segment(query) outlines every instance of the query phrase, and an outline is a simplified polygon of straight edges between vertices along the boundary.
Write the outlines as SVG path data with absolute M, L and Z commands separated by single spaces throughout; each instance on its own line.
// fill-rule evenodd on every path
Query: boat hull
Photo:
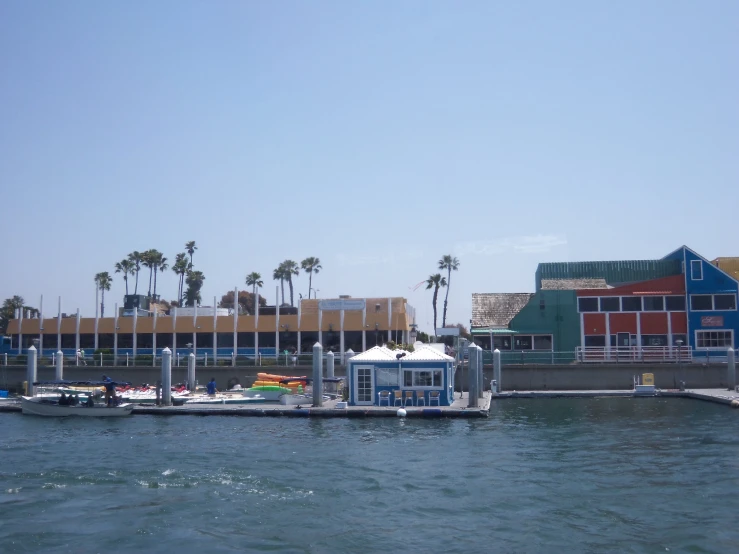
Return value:
M 66 406 L 43 399 L 36 399 L 32 397 L 22 397 L 21 403 L 22 413 L 26 415 L 33 415 L 51 417 L 67 417 L 71 416 L 92 417 L 121 417 L 131 415 L 133 408 L 133 404 L 125 404 L 110 407 L 101 405 L 90 407 L 84 405 L 70 406 Z

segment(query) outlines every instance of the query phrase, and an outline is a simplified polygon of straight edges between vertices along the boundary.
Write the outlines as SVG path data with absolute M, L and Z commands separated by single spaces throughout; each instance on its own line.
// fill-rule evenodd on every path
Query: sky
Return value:
M 0 12 L 0 300 L 18 294 L 36 308 L 43 293 L 45 315 L 53 317 L 60 294 L 63 311 L 95 315 L 95 273 L 109 271 L 132 250 L 159 249 L 172 261 L 187 240 L 196 240 L 195 268 L 204 273 L 203 304 L 244 283 L 246 273 L 257 270 L 265 279 L 262 294 L 274 303 L 273 271 L 282 260 L 319 256 L 324 269 L 313 279 L 319 298 L 404 296 L 415 307 L 421 331 L 433 330 L 432 294 L 419 284 L 435 272 L 441 255 L 456 255 L 461 265 L 450 281 L 448 322 L 469 324 L 472 292 L 533 292 L 535 268 L 539 262 L 660 258 L 685 243 L 707 258 L 739 255 L 736 219 L 739 166 L 739 3 L 733 1 L 565 2 L 422 1 L 208 2 L 177 0 L 152 2 L 4 0 Z M 157 287 L 164 298 L 176 299 L 177 276 L 167 271 Z M 122 276 L 116 275 L 105 305 L 123 302 Z M 295 296 L 309 292 L 305 273 L 295 281 Z

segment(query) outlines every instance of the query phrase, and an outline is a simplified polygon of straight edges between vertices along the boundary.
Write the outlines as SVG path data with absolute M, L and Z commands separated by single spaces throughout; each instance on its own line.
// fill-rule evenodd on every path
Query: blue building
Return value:
M 348 363 L 349 404 L 353 406 L 374 405 L 450 406 L 453 401 L 455 370 L 454 359 L 429 346 L 422 346 L 411 353 L 401 350 L 391 350 L 385 347 L 377 346 L 351 358 Z
M 687 299 L 686 305 L 688 333 L 688 343 L 696 353 L 714 350 L 724 350 L 729 347 L 737 348 L 737 336 L 739 329 L 739 312 L 737 312 L 737 295 L 739 291 L 739 281 L 686 246 L 683 246 L 664 257 L 665 260 L 675 260 L 680 262 L 685 281 L 685 287 Z

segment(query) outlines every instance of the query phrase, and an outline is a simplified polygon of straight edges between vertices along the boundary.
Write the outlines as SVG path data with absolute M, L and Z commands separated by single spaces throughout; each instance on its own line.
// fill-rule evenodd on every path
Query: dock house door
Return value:
M 355 403 L 358 405 L 372 405 L 373 403 L 374 388 L 373 367 L 371 366 L 355 367 L 354 384 L 355 382 Z

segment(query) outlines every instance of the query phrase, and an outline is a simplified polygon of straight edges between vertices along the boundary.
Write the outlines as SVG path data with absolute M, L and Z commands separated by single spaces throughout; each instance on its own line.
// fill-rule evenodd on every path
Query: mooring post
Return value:
M 31 346 L 27 352 L 27 392 L 28 396 L 34 396 L 34 388 L 33 383 L 37 381 L 37 351 L 35 347 Z
M 63 357 L 64 357 L 63 353 L 60 349 L 55 356 L 55 380 L 63 380 Z
M 479 347 L 474 344 L 469 345 L 468 364 L 468 407 L 475 408 L 478 406 L 478 395 L 477 391 L 478 377 L 478 370 L 479 360 L 478 351 Z
M 477 388 L 478 398 L 483 398 L 484 394 L 484 350 L 481 348 L 479 348 L 478 353 L 479 358 L 478 367 L 478 375 Z
M 192 352 L 188 356 L 188 386 L 190 391 L 195 391 L 195 367 L 196 363 L 195 356 Z
M 322 375 L 323 357 L 323 349 L 321 344 L 317 342 L 313 347 L 313 407 L 322 407 L 323 391 Z
M 161 377 L 162 385 L 162 405 L 169 406 L 171 405 L 171 378 L 172 360 L 171 351 L 169 348 L 165 348 L 162 353 L 162 373 Z
M 334 378 L 335 368 L 335 356 L 333 352 L 329 351 L 326 356 L 326 376 L 329 378 Z
M 495 349 L 493 353 L 494 372 L 493 377 L 496 384 L 496 392 L 502 392 L 501 379 L 501 353 L 499 349 Z
M 8 360 L 7 353 L 4 353 L 3 355 L 3 359 L 4 363 L 3 365 L 7 366 L 8 364 Z
M 736 380 L 735 355 L 735 350 L 730 346 L 727 351 L 727 359 L 728 381 L 728 389 L 734 391 L 736 388 L 737 383 Z

